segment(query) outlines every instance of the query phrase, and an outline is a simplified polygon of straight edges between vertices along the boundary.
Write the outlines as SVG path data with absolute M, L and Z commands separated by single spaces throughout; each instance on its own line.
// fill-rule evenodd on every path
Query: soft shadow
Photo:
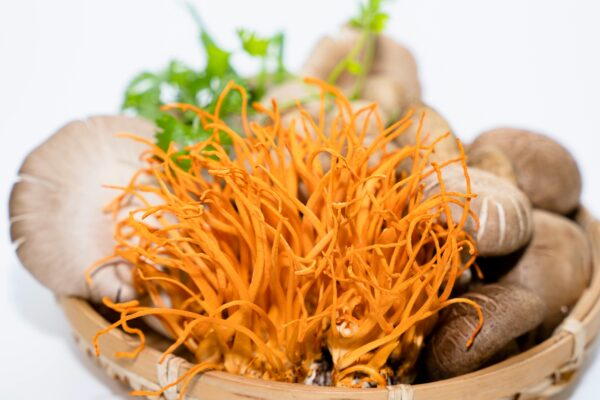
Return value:
M 37 330 L 53 336 L 63 336 L 69 332 L 69 326 L 64 324 L 64 318 L 52 292 L 45 288 L 34 279 L 19 263 L 16 259 L 9 261 L 8 270 L 8 295 L 9 305 L 18 311 L 19 315 Z
M 44 334 L 61 337 L 68 342 L 68 347 L 81 366 L 100 384 L 108 389 L 110 393 L 94 397 L 90 400 L 111 400 L 134 399 L 127 393 L 131 390 L 123 384 L 109 377 L 95 361 L 84 353 L 76 344 L 69 323 L 57 302 L 54 294 L 39 283 L 15 259 L 8 262 L 8 294 L 9 306 L 15 309 L 25 321 Z
M 39 284 L 19 263 L 15 258 L 8 263 L 8 295 L 9 307 L 13 307 L 25 321 L 44 334 L 60 337 L 67 341 L 69 349 L 82 367 L 100 384 L 108 389 L 110 393 L 94 397 L 90 400 L 128 400 L 134 398 L 128 395 L 130 389 L 123 384 L 109 377 L 95 361 L 92 357 L 88 357 L 76 344 L 68 321 L 59 306 L 53 293 Z

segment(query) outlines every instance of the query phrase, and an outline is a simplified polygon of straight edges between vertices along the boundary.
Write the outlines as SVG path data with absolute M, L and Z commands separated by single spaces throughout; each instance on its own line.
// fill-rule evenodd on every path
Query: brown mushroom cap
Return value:
M 84 279 L 84 270 L 98 260 L 111 254 L 115 243 L 113 238 L 115 226 L 114 220 L 101 210 L 119 193 L 101 185 L 126 185 L 135 171 L 141 167 L 140 154 L 144 148 L 143 144 L 128 139 L 116 137 L 117 133 L 128 132 L 150 138 L 154 131 L 154 125 L 144 120 L 122 116 L 98 116 L 67 124 L 27 156 L 19 172 L 19 181 L 14 185 L 10 200 L 11 238 L 17 245 L 17 253 L 24 266 L 44 285 L 58 294 L 79 296 L 98 300 L 105 296 L 123 300 L 133 298 L 136 294 L 129 283 L 131 279 L 129 267 L 119 262 L 112 268 L 103 268 L 95 273 L 93 287 L 89 288 Z
M 501 128 L 482 133 L 471 145 L 471 150 L 475 151 L 480 146 L 494 145 L 503 152 L 509 158 L 513 165 L 519 187 L 530 199 L 534 207 L 563 214 L 567 214 L 571 212 L 578 206 L 582 188 L 581 176 L 576 162 L 572 155 L 561 145 L 547 136 L 520 129 Z
M 405 132 L 396 139 L 396 143 L 400 146 L 415 145 L 418 131 L 423 117 L 423 124 L 421 130 L 421 140 L 423 144 L 429 145 L 433 144 L 436 139 L 450 132 L 448 137 L 438 142 L 435 147 L 435 152 L 430 156 L 430 161 L 440 163 L 459 157 L 460 153 L 457 141 L 448 123 L 444 117 L 434 109 L 422 103 L 417 103 L 411 107 L 414 112 L 411 118 L 412 122 Z
M 512 162 L 505 153 L 495 146 L 491 145 L 480 145 L 482 146 L 470 147 L 467 152 L 468 158 L 468 165 L 491 173 L 495 175 L 503 178 L 516 185 L 517 181 L 516 173 Z
M 550 334 L 567 314 L 588 285 L 592 275 L 591 251 L 589 242 L 579 226 L 567 218 L 541 210 L 534 210 L 533 214 L 534 228 L 533 239 L 513 268 L 499 281 L 520 284 L 538 295 L 546 304 L 548 312 L 543 324 L 541 335 L 546 336 Z
M 509 182 L 490 173 L 473 168 L 468 168 L 469 174 L 472 186 L 472 190 L 477 196 L 471 203 L 471 209 L 478 218 L 480 225 L 478 230 L 474 218 L 469 217 L 464 228 L 476 241 L 479 254 L 484 257 L 504 255 L 511 253 L 522 247 L 530 240 L 533 229 L 530 202 L 524 194 Z M 466 193 L 466 181 L 463 170 L 461 165 L 452 164 L 442 170 L 442 175 L 445 185 L 446 191 Z M 440 186 L 436 176 L 432 176 L 426 179 L 424 194 L 426 198 L 440 192 Z M 458 222 L 462 217 L 463 208 L 452 203 L 451 207 L 453 219 Z
M 398 80 L 383 74 L 373 74 L 366 77 L 361 96 L 364 100 L 377 103 L 382 111 L 396 121 L 405 115 L 409 104 L 408 96 L 405 88 Z
M 375 49 L 375 56 L 369 76 L 388 79 L 395 83 L 385 87 L 379 86 L 381 90 L 379 96 L 376 91 L 366 89 L 369 85 L 368 76 L 364 86 L 369 95 L 365 96 L 365 91 L 359 96 L 381 103 L 386 112 L 395 115 L 400 112 L 392 112 L 393 105 L 385 99 L 395 98 L 399 103 L 394 106 L 398 109 L 403 109 L 407 102 L 413 102 L 420 99 L 421 91 L 418 76 L 416 62 L 411 52 L 390 38 L 382 35 L 377 38 Z M 317 43 L 301 70 L 301 75 L 315 77 L 323 80 L 327 80 L 331 71 L 348 55 L 360 37 L 361 31 L 345 26 L 336 37 L 324 37 Z M 337 84 L 348 91 L 352 90 L 356 78 L 348 73 L 343 73 Z M 372 98 L 373 93 L 377 98 Z
M 425 348 L 424 358 L 426 371 L 430 379 L 437 380 L 449 378 L 467 373 L 478 369 L 518 337 L 536 328 L 545 317 L 545 305 L 537 295 L 517 285 L 505 284 L 491 284 L 479 288 L 463 296 L 474 301 L 480 306 L 484 316 L 484 325 L 469 350 L 465 347 L 478 322 L 478 317 L 473 307 L 463 303 L 453 305 L 443 312 L 438 325 Z

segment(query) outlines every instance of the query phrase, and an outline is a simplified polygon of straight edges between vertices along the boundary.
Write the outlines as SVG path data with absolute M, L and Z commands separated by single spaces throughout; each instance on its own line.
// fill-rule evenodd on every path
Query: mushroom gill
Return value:
M 106 184 L 126 186 L 132 176 L 142 165 L 139 158 L 144 146 L 132 140 L 118 137 L 118 133 L 131 133 L 144 137 L 152 137 L 155 126 L 144 120 L 123 116 L 97 116 L 67 124 L 29 154 L 19 170 L 19 178 L 12 190 L 9 207 L 12 241 L 16 244 L 18 256 L 25 267 L 45 286 L 58 294 L 79 296 L 95 300 L 107 296 L 114 300 L 125 300 L 135 297 L 135 291 L 130 284 L 131 278 L 129 266 L 124 263 L 113 263 L 111 268 L 102 268 L 95 273 L 92 287 L 85 283 L 84 270 L 98 260 L 110 253 L 114 246 L 114 217 L 101 211 L 116 195 L 115 191 L 102 186 Z

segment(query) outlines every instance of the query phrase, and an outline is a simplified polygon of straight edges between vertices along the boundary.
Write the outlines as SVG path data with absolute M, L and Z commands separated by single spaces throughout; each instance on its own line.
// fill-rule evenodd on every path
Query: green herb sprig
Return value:
M 188 2 L 188 8 L 199 29 L 199 41 L 206 61 L 202 68 L 192 67 L 178 60 L 172 60 L 160 71 L 144 71 L 133 78 L 126 88 L 121 110 L 155 121 L 158 130 L 155 143 L 165 151 L 172 143 L 180 150 L 177 155 L 186 154 L 186 147 L 207 139 L 210 135 L 193 112 L 160 111 L 163 105 L 174 102 L 190 104 L 214 113 L 220 95 L 228 82 L 233 81 L 246 89 L 249 102 L 261 101 L 269 86 L 278 84 L 291 77 L 284 63 L 285 37 L 283 33 L 277 33 L 272 36 L 262 36 L 255 32 L 245 29 L 238 29 L 237 34 L 241 47 L 234 50 L 226 50 L 210 35 L 196 9 Z M 358 15 L 350 20 L 350 25 L 362 32 L 359 40 L 349 54 L 334 68 L 329 77 L 329 82 L 335 84 L 342 73 L 347 71 L 357 77 L 352 97 L 359 97 L 364 81 L 373 63 L 376 37 L 384 30 L 389 16 L 382 10 L 386 0 L 367 0 L 360 3 Z M 241 95 L 234 92 L 226 97 L 220 108 L 220 117 L 228 122 L 239 116 L 242 105 Z M 259 68 L 256 74 L 248 77 L 240 75 L 232 63 L 233 56 L 241 53 L 258 62 Z M 183 162 L 179 165 L 185 169 L 190 168 Z M 226 146 L 228 138 L 223 137 L 222 141 Z
M 213 113 L 219 97 L 228 82 L 233 81 L 246 88 L 250 102 L 260 101 L 266 92 L 268 85 L 280 83 L 290 75 L 285 67 L 283 54 L 285 38 L 281 32 L 269 37 L 263 37 L 252 31 L 241 29 L 237 32 L 241 47 L 236 50 L 226 50 L 209 34 L 196 10 L 188 3 L 188 7 L 200 30 L 199 39 L 206 61 L 203 68 L 193 68 L 178 60 L 171 61 L 163 70 L 156 72 L 145 71 L 135 76 L 127 86 L 122 106 L 122 110 L 154 121 L 159 129 L 156 138 L 157 145 L 166 151 L 172 142 L 184 153 L 185 147 L 206 139 L 211 134 L 205 130 L 195 114 L 188 112 L 177 113 L 160 111 L 163 105 L 174 102 L 194 105 Z M 232 63 L 232 55 L 241 53 L 259 61 L 260 68 L 255 76 L 245 77 L 238 72 Z M 220 117 L 226 120 L 240 113 L 242 105 L 241 95 L 232 93 L 224 99 L 220 109 Z
M 384 4 L 390 0 L 367 0 L 366 3 L 361 3 L 359 7 L 359 11 L 358 15 L 350 20 L 350 26 L 361 31 L 359 39 L 347 56 L 337 64 L 328 77 L 328 82 L 335 85 L 340 77 L 345 71 L 357 77 L 352 93 L 351 98 L 355 99 L 359 97 L 363 87 L 366 77 L 371 69 L 374 59 L 376 42 L 377 36 L 381 34 L 385 29 L 389 15 L 383 11 Z

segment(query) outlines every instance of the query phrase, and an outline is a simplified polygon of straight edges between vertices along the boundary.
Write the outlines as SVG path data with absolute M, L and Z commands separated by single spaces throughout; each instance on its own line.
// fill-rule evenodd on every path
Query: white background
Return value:
M 51 294 L 30 277 L 20 265 L 9 242 L 6 204 L 13 180 L 24 156 L 37 144 L 69 120 L 99 113 L 117 112 L 125 83 L 140 69 L 161 67 L 173 56 L 196 65 L 202 62 L 196 39 L 196 28 L 181 3 L 173 1 L 129 0 L 28 0 L 18 1 L 0 0 L 0 162 L 2 211 L 0 239 L 2 265 L 0 269 L 0 399 L 126 399 L 126 391 L 108 379 L 74 347 L 66 321 Z M 425 100 L 442 112 L 465 142 L 473 138 L 481 130 L 499 125 L 521 126 L 536 129 L 556 137 L 576 155 L 584 175 L 584 203 L 600 216 L 600 183 L 595 179 L 600 169 L 600 156 L 598 149 L 600 130 L 600 5 L 599 1 L 519 0 L 400 0 L 391 6 L 390 34 L 413 49 L 420 66 Z M 293 1 L 271 0 L 209 0 L 196 2 L 211 32 L 226 45 L 235 45 L 235 28 L 242 26 L 267 34 L 284 28 L 288 36 L 288 64 L 297 68 L 318 36 L 334 31 L 356 9 L 354 0 L 313 0 Z M 573 397 L 577 399 L 600 398 L 600 359 L 596 359 Z

